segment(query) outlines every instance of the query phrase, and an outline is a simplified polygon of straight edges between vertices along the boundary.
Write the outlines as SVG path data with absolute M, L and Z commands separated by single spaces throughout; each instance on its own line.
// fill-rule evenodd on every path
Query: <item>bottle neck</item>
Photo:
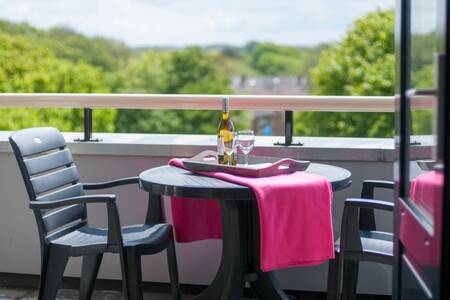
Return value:
M 222 114 L 222 120 L 228 120 L 229 118 L 229 112 L 227 111 L 223 111 Z
M 228 118 L 230 111 L 230 103 L 228 97 L 224 97 L 223 99 L 222 97 L 222 119 L 228 119 Z

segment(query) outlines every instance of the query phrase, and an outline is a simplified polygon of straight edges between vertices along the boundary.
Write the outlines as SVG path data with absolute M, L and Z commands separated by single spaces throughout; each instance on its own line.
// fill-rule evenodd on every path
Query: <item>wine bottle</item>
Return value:
M 226 142 L 233 138 L 234 126 L 232 122 L 230 117 L 229 104 L 229 98 L 225 96 L 222 100 L 222 114 L 221 119 L 218 130 L 217 143 L 218 160 L 220 164 L 228 164 L 228 160 L 231 159 L 232 164 L 236 161 L 234 153 L 231 158 L 227 156 L 224 150 L 224 142 Z

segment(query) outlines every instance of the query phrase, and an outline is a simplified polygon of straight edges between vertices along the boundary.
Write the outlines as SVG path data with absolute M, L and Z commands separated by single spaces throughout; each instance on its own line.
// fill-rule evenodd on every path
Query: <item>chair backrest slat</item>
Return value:
M 38 201 L 52 201 L 67 198 L 79 196 L 84 194 L 84 190 L 83 189 L 82 184 L 78 183 L 77 184 L 66 187 L 53 192 L 38 196 L 36 199 Z
M 47 214 L 43 217 L 43 221 L 47 232 L 54 230 L 62 226 L 77 220 L 80 219 L 83 214 L 83 206 L 79 204 L 65 207 L 56 211 L 53 211 Z
M 69 149 L 66 149 L 59 151 L 54 152 L 44 155 L 37 157 L 26 159 L 25 158 L 24 163 L 28 171 L 31 176 L 50 170 L 55 169 L 66 166 L 70 166 L 73 162 L 73 159 Z
M 68 184 L 76 184 L 79 180 L 79 175 L 76 166 L 71 166 L 71 167 L 58 170 L 54 172 L 32 178 L 30 180 L 36 195 L 64 186 Z
M 53 240 L 65 235 L 82 227 L 87 225 L 87 221 L 86 220 L 82 220 L 79 222 L 77 222 L 66 227 L 62 227 L 61 229 L 56 230 L 53 232 L 47 235 L 48 240 Z
M 50 128 L 32 128 L 19 131 L 13 134 L 13 138 L 15 143 L 19 146 L 21 156 L 24 157 L 41 153 L 60 148 L 66 146 L 64 138 L 57 129 L 48 127 Z
M 66 145 L 63 135 L 56 128 L 32 128 L 18 131 L 12 134 L 9 139 L 12 148 L 19 165 L 22 176 L 23 177 L 30 201 L 52 201 L 72 197 L 81 196 L 85 194 L 82 184 L 79 183 L 79 173 L 73 161 L 72 155 Z M 76 228 L 86 225 L 86 205 L 72 205 L 67 207 L 49 212 L 45 214 L 48 211 L 36 211 L 35 214 L 41 236 L 41 242 L 52 231 L 52 236 L 57 232 L 58 234 L 67 233 Z

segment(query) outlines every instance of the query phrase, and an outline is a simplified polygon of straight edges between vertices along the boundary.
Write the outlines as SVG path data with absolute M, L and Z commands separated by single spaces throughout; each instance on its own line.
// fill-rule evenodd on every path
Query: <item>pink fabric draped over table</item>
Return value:
M 260 178 L 242 177 L 220 172 L 206 172 L 201 174 L 248 187 L 252 189 L 255 194 L 259 209 L 260 223 L 260 240 L 261 270 L 265 272 L 283 268 L 301 266 L 316 265 L 334 257 L 334 244 L 331 211 L 332 197 L 332 191 L 331 186 L 327 179 L 319 175 L 303 172 L 297 172 L 290 174 Z M 176 197 L 172 197 L 171 201 L 176 240 L 180 242 L 188 242 L 205 239 L 216 239 L 221 238 L 221 229 L 220 206 L 216 200 L 191 199 L 183 199 Z M 183 168 L 182 159 L 172 159 L 169 164 Z

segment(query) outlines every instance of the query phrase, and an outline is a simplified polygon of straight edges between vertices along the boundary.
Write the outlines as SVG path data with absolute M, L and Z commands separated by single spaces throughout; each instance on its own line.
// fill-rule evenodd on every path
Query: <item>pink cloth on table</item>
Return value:
M 201 172 L 202 175 L 208 176 L 249 187 L 254 191 L 258 204 L 260 220 L 260 242 L 261 270 L 265 272 L 283 268 L 301 266 L 316 265 L 334 257 L 334 243 L 331 212 L 332 192 L 331 186 L 327 179 L 319 175 L 303 172 L 297 172 L 290 174 L 259 178 L 243 177 L 220 172 Z M 221 238 L 220 208 L 217 201 L 213 200 L 183 199 L 172 197 L 172 212 L 177 241 L 190 241 L 209 238 Z M 172 159 L 169 164 L 183 168 L 182 159 Z
M 173 222 L 175 234 L 175 238 L 177 242 L 189 242 L 207 239 L 222 239 L 221 214 L 219 203 L 215 200 L 195 199 L 189 198 L 171 197 L 171 202 Z

